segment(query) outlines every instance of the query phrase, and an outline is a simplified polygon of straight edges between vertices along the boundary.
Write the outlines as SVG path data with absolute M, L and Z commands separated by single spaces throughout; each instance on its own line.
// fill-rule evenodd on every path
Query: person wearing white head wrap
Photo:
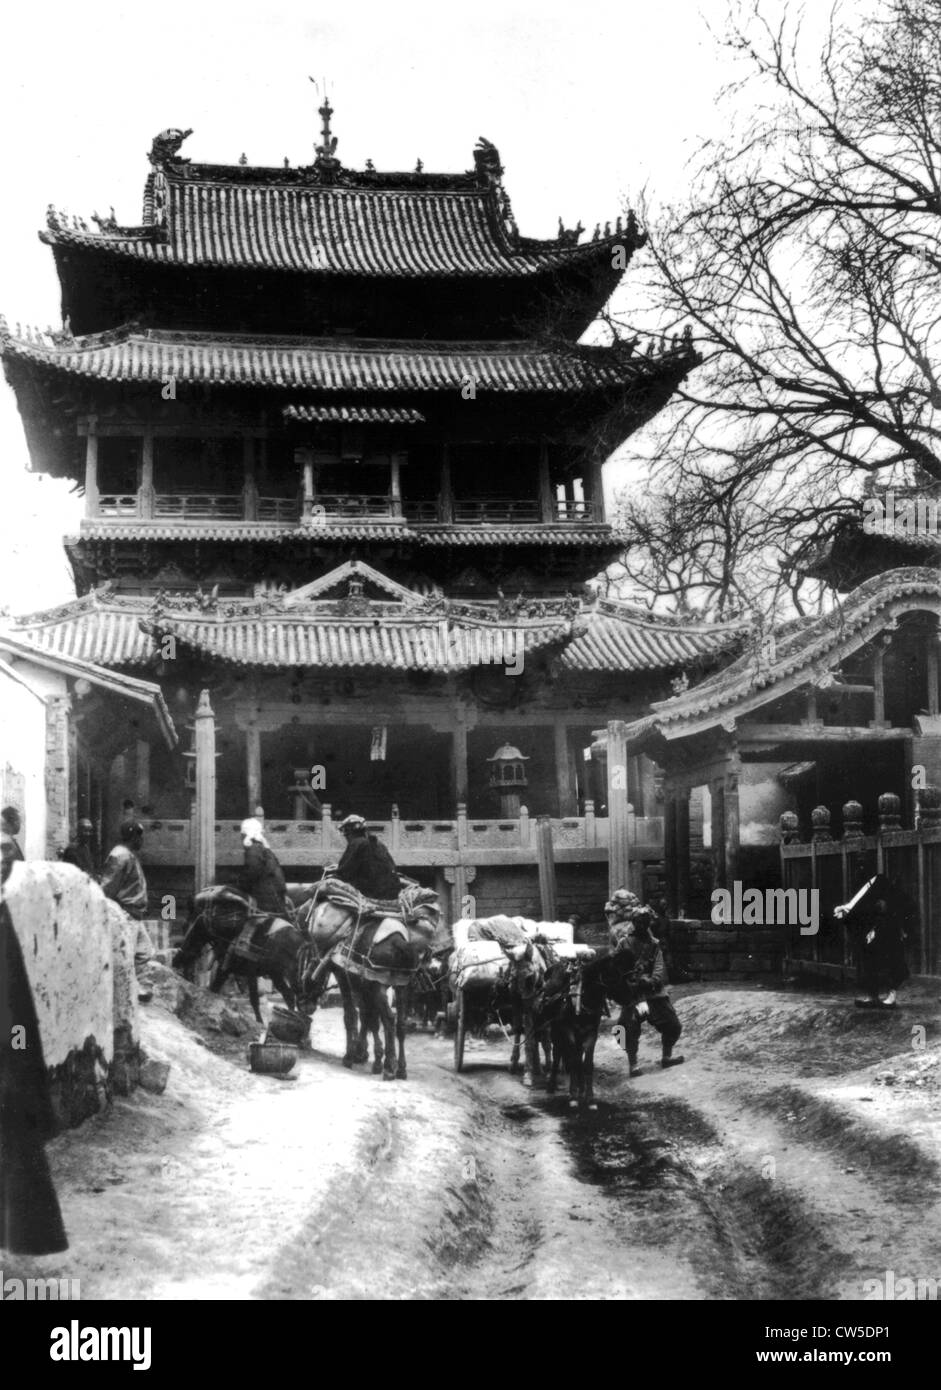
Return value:
M 255 817 L 246 818 L 241 824 L 240 833 L 243 839 L 243 845 L 246 850 L 254 843 L 258 843 L 266 848 L 270 848 L 264 833 L 262 823 Z
M 286 886 L 284 875 L 277 858 L 268 844 L 262 824 L 257 818 L 252 817 L 242 821 L 240 829 L 243 845 L 243 868 L 239 886 L 254 899 L 260 912 L 283 915 L 287 909 Z

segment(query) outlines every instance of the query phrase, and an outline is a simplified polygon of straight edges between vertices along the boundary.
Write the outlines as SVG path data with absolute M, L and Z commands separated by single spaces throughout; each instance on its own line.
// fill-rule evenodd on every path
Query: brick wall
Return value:
M 774 973 L 781 969 L 786 946 L 786 928 L 730 927 L 719 926 L 708 920 L 688 920 L 671 921 L 669 943 L 675 964 L 706 975 Z

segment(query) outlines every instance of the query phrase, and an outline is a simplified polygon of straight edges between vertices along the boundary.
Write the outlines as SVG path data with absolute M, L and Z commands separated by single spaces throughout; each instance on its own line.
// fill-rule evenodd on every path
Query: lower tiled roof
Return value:
M 733 642 L 737 630 L 728 627 L 673 625 L 620 605 L 600 604 L 565 617 L 553 611 L 534 618 L 496 617 L 490 622 L 458 616 L 425 615 L 419 609 L 382 603 L 352 615 L 339 600 L 323 600 L 286 609 L 266 600 L 228 600 L 211 612 L 175 598 L 169 607 L 156 608 L 153 599 L 91 594 L 62 608 L 17 619 L 17 630 L 43 650 L 108 666 L 140 665 L 150 660 L 156 649 L 153 633 L 174 635 L 180 643 L 213 659 L 250 666 L 291 668 L 297 666 L 439 671 L 466 669 L 482 663 L 495 634 L 522 633 L 526 652 L 558 647 L 564 670 L 594 672 L 633 672 L 681 667 L 696 660 L 715 656 Z

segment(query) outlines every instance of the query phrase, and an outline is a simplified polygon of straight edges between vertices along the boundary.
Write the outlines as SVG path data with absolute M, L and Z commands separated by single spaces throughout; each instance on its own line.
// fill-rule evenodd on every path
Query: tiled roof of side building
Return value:
M 90 248 L 109 256 L 169 266 L 228 267 L 367 277 L 531 277 L 575 264 L 608 269 L 615 285 L 632 254 L 645 240 L 630 217 L 625 228 L 580 245 L 573 231 L 544 242 L 518 236 L 499 178 L 484 174 L 443 175 L 385 174 L 340 170 L 326 182 L 317 167 L 278 169 L 191 163 L 171 158 L 158 164 L 148 180 L 143 225 L 125 228 L 99 218 L 98 232 L 51 209 L 41 239 L 53 246 Z
M 618 388 L 675 374 L 678 379 L 699 362 L 699 356 L 685 338 L 654 355 L 634 353 L 628 345 L 551 347 L 536 343 L 447 343 L 362 340 L 351 344 L 321 339 L 278 338 L 124 329 L 72 339 L 33 331 L 23 337 L 12 334 L 5 320 L 0 320 L 0 352 L 6 360 L 31 363 L 71 375 L 111 382 L 164 382 L 169 379 L 220 385 L 240 385 L 333 392 L 423 392 L 459 391 L 472 382 L 476 391 L 577 393 L 590 389 Z
M 668 738 L 742 716 L 816 677 L 825 675 L 835 663 L 870 640 L 888 620 L 900 613 L 924 608 L 941 614 L 941 569 L 920 567 L 899 569 L 880 574 L 857 587 L 832 611 L 820 616 L 790 620 L 775 630 L 773 644 L 764 642 L 759 651 L 752 647 L 727 666 L 673 698 L 653 703 L 650 715 L 627 726 L 628 739 L 636 743 L 656 731 Z
M 456 616 L 447 619 L 447 655 L 442 659 L 442 619 L 414 611 L 396 611 L 396 605 L 371 605 L 364 613 L 351 616 L 335 601 L 317 600 L 308 610 L 249 600 L 230 600 L 216 613 L 202 612 L 196 604 L 158 611 L 152 599 L 105 597 L 94 593 L 63 608 L 18 619 L 17 626 L 34 645 L 60 655 L 96 661 L 105 666 L 142 665 L 150 660 L 155 650 L 153 631 L 167 632 L 205 656 L 242 665 L 281 668 L 303 665 L 355 668 L 444 670 L 474 666 L 480 659 L 477 646 L 480 632 L 522 632 L 527 651 L 557 648 L 564 671 L 633 672 L 679 667 L 699 658 L 713 658 L 735 640 L 735 631 L 729 627 L 671 625 L 613 605 L 601 605 L 566 618 L 550 613 L 538 618 L 492 618 L 488 624 Z

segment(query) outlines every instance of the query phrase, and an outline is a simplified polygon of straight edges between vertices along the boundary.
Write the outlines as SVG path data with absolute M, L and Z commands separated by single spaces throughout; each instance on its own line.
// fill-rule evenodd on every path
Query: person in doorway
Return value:
M 397 899 L 401 887 L 397 869 L 386 847 L 373 835 L 368 834 L 366 822 L 362 816 L 352 814 L 343 819 L 338 828 L 345 837 L 347 846 L 336 870 L 336 877 L 355 888 L 365 897 L 375 900 L 390 901 Z
M 94 842 L 94 826 L 89 818 L 82 818 L 78 821 L 74 840 L 62 851 L 61 858 L 63 862 L 70 863 L 79 868 L 90 877 L 97 878 L 98 870 Z
M 642 1074 L 637 1060 L 642 1024 L 649 1023 L 661 1036 L 661 1067 L 665 1069 L 682 1064 L 686 1057 L 673 1055 L 673 1049 L 682 1031 L 682 1026 L 669 998 L 667 988 L 668 976 L 661 946 L 653 931 L 655 914 L 651 908 L 639 906 L 631 909 L 629 920 L 608 912 L 606 908 L 609 923 L 612 950 L 630 950 L 636 962 L 632 978 L 633 1002 L 623 1008 L 620 1020 L 625 1029 L 625 1045 L 631 1077 Z
M 21 816 L 16 807 L 9 805 L 0 812 L 0 825 L 8 846 L 7 857 L 12 861 L 23 861 L 25 857 L 17 838 L 20 834 L 22 826 Z

